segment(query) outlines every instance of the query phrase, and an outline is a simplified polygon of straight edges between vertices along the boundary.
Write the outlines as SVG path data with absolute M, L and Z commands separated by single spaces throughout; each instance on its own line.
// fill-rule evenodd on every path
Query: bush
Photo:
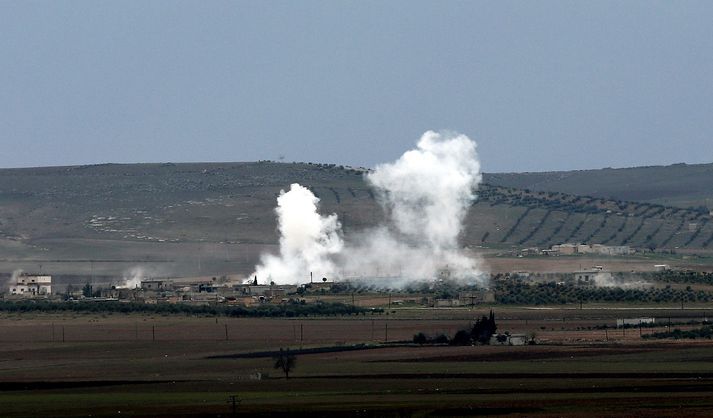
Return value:
M 472 339 L 470 333 L 466 330 L 460 330 L 455 334 L 454 338 L 450 341 L 450 345 L 465 346 L 472 345 Z

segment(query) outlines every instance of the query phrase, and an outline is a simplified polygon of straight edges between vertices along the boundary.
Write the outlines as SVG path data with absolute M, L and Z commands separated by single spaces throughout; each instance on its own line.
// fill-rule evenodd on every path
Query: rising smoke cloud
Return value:
M 261 264 L 257 266 L 253 276 L 278 283 L 292 283 L 305 280 L 310 271 L 319 276 L 330 277 L 335 276 L 336 268 L 330 257 L 343 250 L 343 242 L 340 235 L 341 226 L 335 214 L 323 216 L 318 213 L 318 205 L 319 199 L 308 189 L 298 184 L 292 184 L 288 192 L 282 191 L 277 199 L 276 213 L 278 217 L 278 228 L 280 236 L 280 252 L 279 256 L 264 254 L 261 258 Z
M 135 289 L 141 287 L 141 281 L 147 280 L 151 278 L 160 277 L 165 277 L 171 274 L 172 270 L 166 268 L 149 265 L 136 265 L 124 271 L 120 282 L 115 287 L 119 289 Z
M 141 281 L 147 278 L 147 273 L 143 267 L 139 266 L 135 266 L 124 272 L 122 282 L 115 287 L 120 288 L 133 289 L 141 287 Z
M 18 278 L 22 275 L 23 271 L 22 269 L 15 269 L 12 273 L 10 277 L 4 281 L 0 281 L 0 291 L 8 291 L 10 287 L 11 287 L 16 284 L 17 284 Z
M 404 285 L 415 280 L 433 280 L 444 268 L 449 272 L 450 278 L 473 283 L 483 280 L 479 259 L 464 252 L 457 243 L 468 209 L 476 197 L 474 192 L 481 180 L 480 166 L 476 151 L 476 144 L 465 135 L 428 131 L 419 140 L 415 149 L 405 152 L 396 162 L 379 165 L 366 176 L 367 183 L 377 192 L 378 199 L 386 214 L 386 222 L 373 229 L 361 231 L 343 239 L 336 215 L 323 216 L 318 213 L 319 200 L 307 189 L 297 184 L 292 185 L 290 191 L 280 193 L 277 210 L 280 239 L 280 255 L 263 255 L 255 273 L 278 283 L 291 283 L 304 281 L 311 270 L 321 276 L 354 279 L 361 277 L 390 277 L 389 286 Z

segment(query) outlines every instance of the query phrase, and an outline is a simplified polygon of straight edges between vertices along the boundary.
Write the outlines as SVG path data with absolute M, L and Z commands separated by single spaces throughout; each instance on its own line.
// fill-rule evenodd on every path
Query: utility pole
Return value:
M 65 340 L 65 328 L 63 324 L 62 329 L 62 341 L 64 344 Z
M 152 341 L 155 341 L 155 325 L 152 325 Z
M 302 351 L 303 345 L 303 325 L 301 322 L 300 327 L 300 348 Z
M 385 322 L 385 343 L 389 342 L 388 341 L 388 322 Z
M 232 414 L 235 418 L 237 415 L 237 405 L 241 403 L 241 401 L 238 396 L 239 395 L 229 395 L 228 403 L 232 405 Z
M 225 330 L 225 340 L 228 341 L 229 339 L 228 328 L 228 324 L 226 324 L 228 323 L 224 324 Z

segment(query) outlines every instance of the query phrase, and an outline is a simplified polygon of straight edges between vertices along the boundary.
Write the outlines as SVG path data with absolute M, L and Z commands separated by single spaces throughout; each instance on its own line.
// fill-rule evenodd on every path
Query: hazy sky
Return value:
M 284 157 L 286 161 L 320 161 L 369 166 L 396 158 L 427 129 L 460 131 L 477 140 L 485 171 L 533 171 L 713 161 L 713 2 L 595 1 L 534 2 L 294 1 L 17 1 L 0 1 L 0 167 L 118 162 L 243 161 Z

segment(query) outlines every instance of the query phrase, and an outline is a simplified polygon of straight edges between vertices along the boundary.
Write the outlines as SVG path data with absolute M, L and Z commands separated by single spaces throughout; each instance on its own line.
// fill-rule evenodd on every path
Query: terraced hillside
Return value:
M 654 166 L 612 169 L 585 170 L 529 173 L 507 173 L 487 174 L 484 179 L 490 184 L 531 190 L 560 192 L 573 194 L 661 204 L 672 206 L 687 207 L 705 206 L 713 211 L 713 164 L 674 164 L 667 166 Z
M 98 269 L 99 262 L 132 262 L 157 260 L 198 266 L 198 272 L 207 263 L 221 263 L 221 270 L 250 272 L 261 251 L 274 249 L 277 241 L 274 206 L 279 191 L 295 181 L 310 187 L 321 200 L 323 213 L 337 212 L 347 233 L 372 226 L 384 219 L 376 197 L 363 181 L 363 170 L 330 165 L 295 163 L 256 162 L 252 163 L 104 165 L 0 170 L 0 258 L 9 262 L 26 259 L 51 261 L 82 260 L 93 264 L 85 270 Z M 541 247 L 569 241 L 656 248 L 713 249 L 713 223 L 706 211 L 547 192 L 483 185 L 467 219 L 467 226 L 461 238 L 464 245 L 494 247 Z
M 609 245 L 626 245 L 653 249 L 660 248 L 704 248 L 713 247 L 713 224 L 707 211 L 664 206 L 655 204 L 630 202 L 552 192 L 531 191 L 487 185 L 482 188 L 479 199 L 470 215 L 468 233 L 484 233 L 480 240 L 485 244 L 514 244 L 520 246 L 549 246 L 557 243 L 570 242 L 597 243 Z M 485 222 L 480 221 L 474 217 L 490 220 Z M 472 243 L 476 237 L 466 240 Z

